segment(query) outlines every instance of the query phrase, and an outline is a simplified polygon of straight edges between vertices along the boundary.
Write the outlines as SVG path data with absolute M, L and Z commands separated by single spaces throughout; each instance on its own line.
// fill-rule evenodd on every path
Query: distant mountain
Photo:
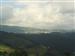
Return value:
M 62 33 L 67 32 L 75 32 L 74 30 L 70 30 L 60 29 L 52 29 L 54 30 L 46 29 L 41 29 L 29 27 L 25 27 L 13 26 L 4 25 L 0 25 L 0 31 L 12 32 L 17 33 L 36 33 L 34 34 L 39 33 L 45 33 L 58 32 L 64 32 Z
M 48 30 L 40 29 L 32 28 L 28 27 L 24 27 L 14 26 L 2 25 L 0 25 L 0 31 L 12 32 L 17 33 L 39 33 L 48 32 Z

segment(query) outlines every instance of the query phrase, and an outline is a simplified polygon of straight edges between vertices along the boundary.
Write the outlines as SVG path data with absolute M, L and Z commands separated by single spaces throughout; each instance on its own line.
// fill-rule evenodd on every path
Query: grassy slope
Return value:
M 8 46 L 1 44 L 0 45 L 0 52 L 6 52 L 4 51 L 9 52 L 15 51 L 14 50 L 14 49 Z
M 12 48 L 8 46 L 1 44 L 0 45 L 0 52 L 5 52 L 5 51 L 9 53 L 14 51 L 15 49 Z M 27 51 L 28 55 L 31 56 L 36 56 L 36 48 L 38 47 L 34 47 L 32 48 L 28 48 Z M 42 56 L 43 56 L 46 50 L 47 49 L 43 47 L 39 47 L 39 55 Z

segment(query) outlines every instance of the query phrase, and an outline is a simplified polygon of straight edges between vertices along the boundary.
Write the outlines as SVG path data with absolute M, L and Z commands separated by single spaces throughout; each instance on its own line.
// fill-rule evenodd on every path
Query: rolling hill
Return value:
M 23 48 L 27 47 L 31 47 L 40 46 L 40 45 L 48 47 L 55 48 L 59 50 L 64 50 L 62 51 L 66 50 L 71 51 L 75 51 L 75 32 L 68 32 L 64 33 L 58 32 L 47 33 L 33 34 L 17 33 L 12 33 L 1 31 L 0 32 L 0 43 L 8 44 L 9 45 L 13 47 L 23 47 Z
M 48 32 L 48 30 L 42 29 L 33 28 L 29 27 L 25 27 L 13 26 L 4 25 L 0 25 L 0 31 L 12 32 L 17 33 L 39 33 Z

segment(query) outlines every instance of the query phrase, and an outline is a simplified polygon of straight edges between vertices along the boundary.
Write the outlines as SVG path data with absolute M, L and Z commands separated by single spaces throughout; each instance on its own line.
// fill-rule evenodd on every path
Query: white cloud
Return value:
M 75 1 L 73 0 L 15 0 L 18 1 Z
M 14 9 L 12 7 L 4 6 L 0 6 L 0 21 L 1 23 L 0 24 L 6 24 L 7 21 L 12 17 L 13 13 L 12 9 Z
M 32 2 L 21 2 L 18 0 L 20 2 L 16 2 L 16 5 L 13 6 L 13 13 L 12 17 L 8 20 L 7 20 L 6 24 L 11 25 L 21 26 L 28 27 L 42 28 L 42 29 L 46 28 L 44 29 L 51 29 L 60 28 L 63 29 L 61 28 L 66 29 L 73 29 L 73 24 L 74 26 L 73 20 L 74 22 L 73 13 L 74 13 L 73 8 L 74 10 L 73 6 L 73 2 L 34 2 L 36 3 Z M 14 7 L 15 6 L 17 7 Z
M 39 28 L 39 25 L 42 25 L 40 26 L 41 28 L 44 24 L 49 23 L 47 24 L 51 23 L 49 24 L 55 23 L 53 22 L 59 20 L 58 15 L 56 13 L 58 12 L 54 11 L 54 10 L 51 5 L 51 4 L 44 6 L 41 7 L 41 9 L 38 3 L 36 4 L 31 4 L 26 8 L 18 8 L 14 9 L 14 14 L 13 12 L 14 16 L 12 20 L 11 18 L 8 22 L 19 25 L 21 24 L 21 26 L 25 26 L 23 25 L 28 26 L 36 27 L 35 26 L 36 24 Z M 26 24 L 25 25 L 25 23 L 26 23 Z

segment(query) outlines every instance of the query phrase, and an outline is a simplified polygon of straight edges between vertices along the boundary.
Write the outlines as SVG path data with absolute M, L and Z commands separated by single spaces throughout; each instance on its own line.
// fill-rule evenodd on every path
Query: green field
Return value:
M 43 56 L 45 54 L 46 50 L 46 48 L 44 47 L 36 47 L 21 49 L 23 48 L 12 48 L 8 46 L 4 45 L 1 44 L 0 47 L 0 55 L 2 55 L 7 56 L 5 55 L 10 56 L 11 53 L 11 56 L 19 56 L 14 54 L 18 53 L 16 54 L 21 54 L 21 52 L 23 56 L 24 53 L 22 53 L 22 52 L 26 51 L 25 52 L 28 56 L 37 56 L 35 55 Z

